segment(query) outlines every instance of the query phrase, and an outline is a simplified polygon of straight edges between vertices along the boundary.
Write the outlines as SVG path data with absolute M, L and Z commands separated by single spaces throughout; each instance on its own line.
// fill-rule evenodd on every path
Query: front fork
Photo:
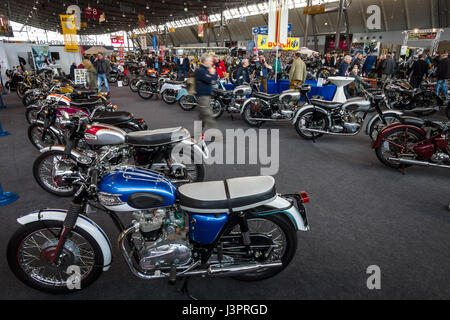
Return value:
M 58 243 L 54 254 L 51 259 L 51 263 L 58 263 L 58 259 L 61 253 L 68 236 L 75 227 L 78 216 L 82 214 L 82 213 L 85 208 L 85 204 L 84 200 L 86 195 L 86 191 L 83 185 L 77 192 L 73 200 L 63 223 L 63 227 L 60 234 Z

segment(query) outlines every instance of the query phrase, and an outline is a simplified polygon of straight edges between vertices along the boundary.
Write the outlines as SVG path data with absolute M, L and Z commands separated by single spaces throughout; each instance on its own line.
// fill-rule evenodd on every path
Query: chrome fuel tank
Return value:
M 84 137 L 87 144 L 92 145 L 116 145 L 125 143 L 126 132 L 114 126 L 105 124 L 98 123 L 94 123 L 88 126 L 85 133 Z

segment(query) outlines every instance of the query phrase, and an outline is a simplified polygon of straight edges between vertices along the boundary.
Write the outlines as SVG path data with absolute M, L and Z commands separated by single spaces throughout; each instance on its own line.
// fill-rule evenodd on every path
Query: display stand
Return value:
M 335 84 L 337 87 L 334 97 L 332 101 L 335 102 L 344 103 L 348 100 L 347 99 L 344 92 L 344 87 L 355 80 L 353 77 L 345 77 L 338 76 L 334 77 L 328 77 L 328 79 L 331 83 Z
M 0 206 L 5 206 L 17 200 L 19 196 L 16 194 L 9 192 L 3 192 L 3 190 L 1 184 L 0 185 Z

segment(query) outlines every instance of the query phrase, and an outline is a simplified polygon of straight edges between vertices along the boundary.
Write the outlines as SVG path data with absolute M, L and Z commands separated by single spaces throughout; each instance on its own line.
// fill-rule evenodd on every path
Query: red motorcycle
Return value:
M 450 168 L 450 150 L 449 146 L 450 132 L 450 122 L 430 121 L 412 117 L 402 117 L 399 122 L 385 127 L 378 135 L 376 141 L 372 144 L 372 148 L 375 149 L 378 159 L 387 166 L 392 168 L 401 169 L 413 165 L 419 165 L 433 167 Z

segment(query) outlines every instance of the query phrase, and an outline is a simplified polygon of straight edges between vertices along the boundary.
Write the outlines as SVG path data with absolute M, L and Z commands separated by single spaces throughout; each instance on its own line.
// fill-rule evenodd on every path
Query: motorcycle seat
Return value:
M 279 96 L 279 94 L 268 94 L 263 92 L 259 92 L 254 94 L 255 97 L 260 98 L 264 100 L 270 100 L 277 99 Z
M 165 83 L 169 84 L 180 85 L 184 84 L 184 81 L 167 80 L 166 80 Z
M 213 92 L 219 95 L 228 95 L 233 94 L 233 91 L 231 90 L 224 90 L 216 88 L 212 90 L 214 91 Z
M 235 212 L 257 207 L 272 201 L 276 198 L 275 179 L 270 176 L 255 176 L 253 177 L 244 177 L 228 179 L 221 181 L 214 181 L 185 184 L 180 186 L 178 190 L 181 208 L 189 212 L 202 213 L 225 213 L 231 210 Z
M 98 91 L 95 89 L 78 89 L 74 92 L 78 95 L 87 95 L 96 94 Z
M 108 124 L 119 124 L 121 123 L 130 121 L 132 118 L 132 114 L 128 112 L 124 111 L 113 112 L 109 111 L 97 111 L 92 119 L 94 122 L 98 122 Z
M 344 103 L 330 101 L 318 99 L 311 99 L 311 104 L 315 105 L 316 106 L 321 107 L 325 109 L 334 109 L 342 106 L 343 104 Z
M 190 134 L 188 130 L 182 127 L 177 127 L 173 128 L 168 128 L 153 130 L 148 130 L 132 132 L 126 135 L 126 143 L 136 146 L 155 146 L 173 143 L 181 141 L 186 139 L 190 137 Z
M 71 104 L 72 106 L 81 107 L 87 107 L 94 106 L 98 104 L 99 104 L 98 99 L 96 98 L 94 99 L 81 99 L 71 100 Z

